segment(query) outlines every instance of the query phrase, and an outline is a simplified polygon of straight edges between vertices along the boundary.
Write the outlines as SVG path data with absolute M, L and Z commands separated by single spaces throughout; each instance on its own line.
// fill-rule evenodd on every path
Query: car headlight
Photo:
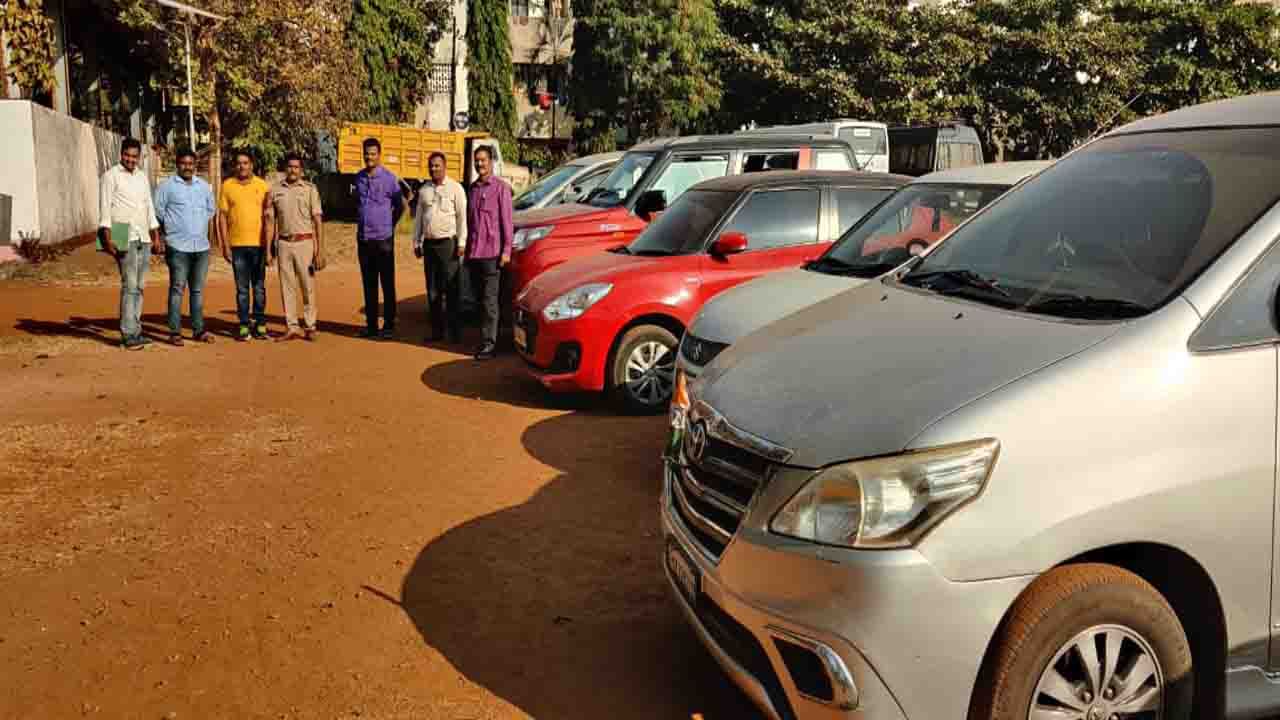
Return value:
M 822 470 L 775 514 L 769 528 L 778 534 L 823 544 L 855 548 L 893 548 L 910 546 L 945 517 L 979 494 L 987 481 L 998 453 L 999 443 L 994 438 L 836 465 Z
M 542 312 L 543 317 L 549 322 L 574 318 L 580 316 L 589 308 L 607 295 L 612 289 L 613 285 L 609 283 L 590 283 L 578 287 L 560 296 L 547 305 Z
M 513 249 L 518 251 L 522 251 L 526 249 L 537 241 L 549 235 L 554 229 L 553 225 L 520 229 L 514 233 L 512 245 Z

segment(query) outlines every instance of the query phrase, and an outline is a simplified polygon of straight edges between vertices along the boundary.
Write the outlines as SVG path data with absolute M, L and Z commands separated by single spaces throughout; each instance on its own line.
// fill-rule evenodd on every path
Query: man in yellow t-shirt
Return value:
M 269 186 L 264 180 L 254 175 L 253 158 L 246 152 L 240 151 L 235 154 L 235 177 L 227 179 L 221 187 L 217 225 L 217 236 L 221 254 L 233 266 L 239 327 L 237 341 L 247 341 L 250 337 L 267 340 L 265 269 L 271 262 L 266 243 L 264 216 L 268 208 Z

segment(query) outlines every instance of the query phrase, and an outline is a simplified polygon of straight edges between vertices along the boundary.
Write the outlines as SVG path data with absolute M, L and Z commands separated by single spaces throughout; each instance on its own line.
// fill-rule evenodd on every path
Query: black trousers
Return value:
M 447 238 L 440 240 L 426 240 L 423 244 L 423 259 L 431 326 L 434 333 L 444 333 L 447 325 L 449 335 L 455 339 L 461 336 L 460 297 L 460 278 L 461 264 L 457 254 L 457 238 Z
M 499 297 L 501 274 L 500 262 L 498 258 L 472 259 L 468 261 L 473 290 L 476 294 L 477 301 L 482 307 L 482 342 L 496 344 L 499 319 Z
M 382 290 L 384 328 L 390 329 L 395 327 L 396 313 L 395 262 L 393 238 L 379 241 L 364 241 L 358 243 L 358 256 L 364 291 L 366 323 L 369 330 L 377 330 L 379 305 L 378 288 L 380 283 Z

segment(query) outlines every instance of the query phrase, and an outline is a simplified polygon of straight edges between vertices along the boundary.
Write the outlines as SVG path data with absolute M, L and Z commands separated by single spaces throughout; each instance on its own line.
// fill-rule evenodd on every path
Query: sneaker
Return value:
M 124 349 L 132 351 L 140 350 L 146 346 L 146 344 L 140 336 L 131 336 L 123 339 L 121 344 Z
M 252 334 L 255 339 L 262 340 L 266 340 L 270 338 L 266 324 L 258 324 L 254 329 Z
M 489 360 L 496 357 L 496 344 L 489 342 L 484 342 L 476 352 L 474 356 L 476 360 Z
M 251 336 L 249 327 L 243 325 L 239 327 L 238 333 L 236 337 L 237 341 L 243 342 L 247 342 Z

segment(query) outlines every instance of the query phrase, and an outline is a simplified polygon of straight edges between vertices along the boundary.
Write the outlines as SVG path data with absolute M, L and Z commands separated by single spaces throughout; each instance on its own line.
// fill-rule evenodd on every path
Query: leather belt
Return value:
M 298 233 L 300 234 L 288 235 L 281 235 L 280 239 L 287 242 L 300 242 L 314 239 L 314 234 L 310 233 Z
M 423 242 L 434 243 L 449 241 L 457 242 L 457 236 L 450 236 L 452 237 L 430 238 L 427 239 Z

